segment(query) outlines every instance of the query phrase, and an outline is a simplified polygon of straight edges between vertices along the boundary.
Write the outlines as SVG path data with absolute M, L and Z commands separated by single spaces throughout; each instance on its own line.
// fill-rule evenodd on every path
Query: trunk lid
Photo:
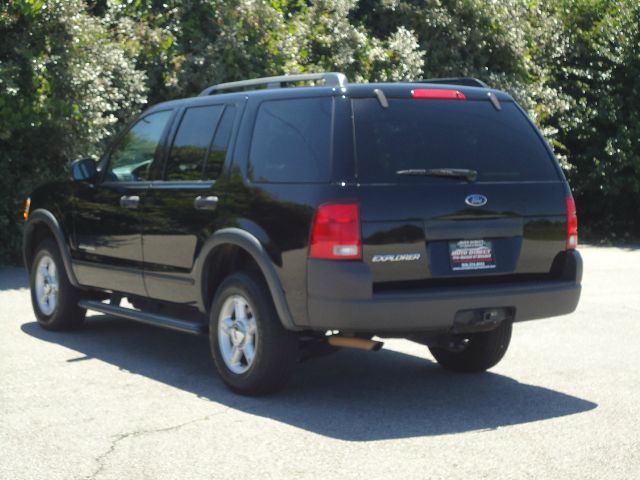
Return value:
M 357 175 L 363 242 L 363 259 L 371 268 L 375 289 L 404 285 L 408 282 L 421 282 L 432 285 L 446 285 L 454 279 L 457 283 L 480 283 L 506 277 L 524 279 L 549 275 L 554 259 L 565 247 L 567 186 L 554 158 L 533 125 L 520 109 L 511 101 L 500 101 L 497 108 L 487 97 L 477 100 L 417 100 L 409 98 L 388 98 L 386 108 L 375 98 L 353 98 Z M 477 171 L 477 180 L 424 175 L 425 171 L 445 168 Z M 413 174 L 398 174 L 403 170 L 413 170 Z

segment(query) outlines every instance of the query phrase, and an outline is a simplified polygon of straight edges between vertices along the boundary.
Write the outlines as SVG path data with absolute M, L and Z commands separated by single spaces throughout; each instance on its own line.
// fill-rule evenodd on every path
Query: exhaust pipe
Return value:
M 339 347 L 353 348 L 371 351 L 377 351 L 381 349 L 383 345 L 383 342 L 354 337 L 349 337 L 338 335 L 332 335 L 328 337 L 327 342 L 330 346 Z

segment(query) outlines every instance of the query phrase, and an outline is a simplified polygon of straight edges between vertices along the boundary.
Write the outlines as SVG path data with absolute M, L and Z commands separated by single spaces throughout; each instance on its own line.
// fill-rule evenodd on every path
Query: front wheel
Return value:
M 467 373 L 482 372 L 496 365 L 504 356 L 508 348 L 512 333 L 512 321 L 504 321 L 495 329 L 490 331 L 471 334 L 467 336 L 468 342 L 465 348 L 460 351 L 454 351 L 439 347 L 429 347 L 430 351 L 440 365 L 446 369 L 453 371 Z
M 217 368 L 224 382 L 235 392 L 246 395 L 260 395 L 275 392 L 284 387 L 292 372 L 298 356 L 298 339 L 296 334 L 285 329 L 280 322 L 268 289 L 263 280 L 256 274 L 240 272 L 228 277 L 219 287 L 212 304 L 210 315 L 210 342 L 212 354 Z
M 36 250 L 30 273 L 30 283 L 32 304 L 38 323 L 44 328 L 50 330 L 67 330 L 80 327 L 84 320 L 86 311 L 78 306 L 78 302 L 81 298 L 80 291 L 70 283 L 56 243 L 51 239 L 46 239 L 39 244 Z

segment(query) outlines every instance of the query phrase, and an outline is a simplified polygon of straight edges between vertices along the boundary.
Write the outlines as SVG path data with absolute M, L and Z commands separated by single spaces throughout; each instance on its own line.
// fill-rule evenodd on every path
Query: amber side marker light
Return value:
M 31 203 L 30 198 L 27 198 L 25 202 L 25 206 L 23 214 L 24 221 L 27 221 L 29 217 L 30 203 Z

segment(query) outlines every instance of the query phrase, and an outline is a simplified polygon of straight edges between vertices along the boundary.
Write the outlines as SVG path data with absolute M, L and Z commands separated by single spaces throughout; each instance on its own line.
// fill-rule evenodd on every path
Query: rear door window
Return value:
M 225 109 L 217 128 L 206 160 L 205 167 L 204 178 L 210 180 L 218 178 L 221 174 L 226 156 L 230 138 L 233 127 L 236 114 L 236 107 L 232 105 L 228 105 Z
M 455 101 L 400 99 L 389 99 L 389 108 L 382 108 L 376 98 L 353 99 L 358 178 L 360 182 L 377 183 L 421 182 L 443 182 L 442 178 L 408 176 L 396 174 L 397 170 L 451 168 L 471 169 L 478 171 L 478 181 L 539 181 L 560 179 L 553 160 L 542 140 L 523 113 L 511 102 L 502 102 L 502 110 L 498 111 L 487 101 Z
M 330 169 L 331 132 L 333 101 L 329 96 L 312 98 L 265 101 L 260 105 L 256 118 L 250 152 L 250 173 L 254 182 L 292 183 L 317 183 L 328 182 Z
M 203 179 L 203 170 L 208 151 L 224 108 L 223 104 L 210 106 L 192 107 L 186 109 L 182 118 L 169 155 L 166 170 L 166 179 L 172 181 L 195 181 Z

